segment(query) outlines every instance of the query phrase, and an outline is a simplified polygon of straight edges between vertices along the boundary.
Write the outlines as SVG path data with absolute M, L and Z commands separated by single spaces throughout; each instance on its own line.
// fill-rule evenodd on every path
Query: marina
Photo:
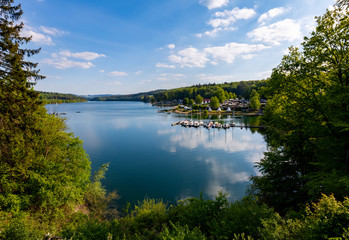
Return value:
M 179 125 L 183 127 L 195 127 L 193 128 L 203 127 L 209 130 L 210 129 L 212 128 L 223 129 L 225 130 L 233 127 L 244 128 L 266 128 L 263 126 L 246 125 L 242 124 L 228 123 L 212 122 L 213 121 L 207 122 L 199 121 L 187 120 L 183 120 L 172 124 L 170 125 L 173 126 Z

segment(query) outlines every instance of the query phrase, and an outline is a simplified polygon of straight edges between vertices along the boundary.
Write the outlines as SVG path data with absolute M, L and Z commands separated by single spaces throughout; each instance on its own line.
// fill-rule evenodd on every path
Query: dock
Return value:
M 183 127 L 195 127 L 193 128 L 203 127 L 207 129 L 214 128 L 221 129 L 225 129 L 225 130 L 233 127 L 244 128 L 266 128 L 263 126 L 243 125 L 241 124 L 237 125 L 234 123 L 223 124 L 218 122 L 213 122 L 205 123 L 201 121 L 200 122 L 196 121 L 188 120 L 184 120 L 171 124 L 171 126 L 174 126 L 179 125 Z

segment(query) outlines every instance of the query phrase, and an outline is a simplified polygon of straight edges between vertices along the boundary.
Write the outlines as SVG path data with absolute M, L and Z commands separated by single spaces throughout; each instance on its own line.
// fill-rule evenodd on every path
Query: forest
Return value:
M 317 27 L 304 40 L 300 48 L 290 47 L 289 52 L 274 69 L 270 78 L 261 82 L 246 83 L 246 93 L 237 91 L 241 83 L 229 83 L 218 86 L 223 90 L 245 98 L 254 89 L 269 100 L 262 121 L 267 128 L 262 132 L 269 146 L 265 156 L 256 166 L 261 174 L 251 178 L 252 182 L 246 197 L 239 201 L 228 202 L 226 193 L 219 193 L 215 199 L 205 199 L 201 196 L 180 201 L 172 206 L 160 200 L 145 199 L 134 206 L 129 205 L 116 207 L 118 194 L 104 190 L 102 182 L 109 165 L 104 163 L 95 173 L 91 174 L 91 163 L 82 146 L 82 141 L 71 133 L 67 133 L 64 119 L 47 113 L 38 92 L 33 89 L 35 82 L 44 78 L 37 68 L 37 64 L 28 61 L 28 57 L 39 53 L 41 49 L 27 49 L 23 46 L 32 40 L 20 34 L 24 26 L 20 21 L 23 13 L 20 5 L 15 5 L 13 0 L 3 0 L 0 4 L 0 45 L 1 49 L 0 78 L 0 239 L 184 239 L 233 239 L 238 240 L 269 239 L 349 239 L 349 233 L 349 63 L 349 0 L 340 0 L 322 16 L 316 17 Z M 217 90 L 215 85 L 204 85 L 187 88 L 171 90 L 154 94 L 167 94 L 167 99 L 185 97 L 195 98 L 195 93 L 205 97 Z
M 73 94 L 66 94 L 50 92 L 41 92 L 43 91 L 39 92 L 39 100 L 43 101 L 44 103 L 44 104 L 63 103 L 86 102 L 87 100 L 87 99 L 83 97 L 77 96 Z
M 163 91 L 153 95 L 155 101 L 169 101 L 187 98 L 195 100 L 195 98 L 199 95 L 205 99 L 210 99 L 215 96 L 222 102 L 227 99 L 230 99 L 238 97 L 239 98 L 249 99 L 250 96 L 253 90 L 257 90 L 262 88 L 266 86 L 267 80 L 256 80 L 254 81 L 244 81 L 227 83 L 217 84 L 213 84 L 197 85 L 193 86 L 174 89 Z
M 178 100 L 182 100 L 186 98 L 195 100 L 198 95 L 206 99 L 210 99 L 214 96 L 218 98 L 222 102 L 226 99 L 236 98 L 237 97 L 242 98 L 249 99 L 250 96 L 253 90 L 257 90 L 262 88 L 266 86 L 266 80 L 255 80 L 253 81 L 245 81 L 226 83 L 217 84 L 213 83 L 214 84 L 194 85 L 196 86 L 178 88 L 166 90 L 165 89 L 141 93 L 125 95 L 116 95 L 104 97 L 97 97 L 89 98 L 89 100 L 94 101 L 134 101 L 153 102 L 157 102 Z

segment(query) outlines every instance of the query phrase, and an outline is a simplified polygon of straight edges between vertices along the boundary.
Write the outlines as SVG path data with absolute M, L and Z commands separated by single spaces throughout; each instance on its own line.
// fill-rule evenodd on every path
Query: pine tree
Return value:
M 19 21 L 22 14 L 21 5 L 14 5 L 12 0 L 0 0 L 0 112 L 0 210 L 15 211 L 30 210 L 35 212 L 39 211 L 47 213 L 53 213 L 68 206 L 72 206 L 82 201 L 89 181 L 90 169 L 90 162 L 82 146 L 82 141 L 65 132 L 66 127 L 63 119 L 48 115 L 43 105 L 38 99 L 38 94 L 33 88 L 36 81 L 44 78 L 36 68 L 37 64 L 25 60 L 33 55 L 39 53 L 40 49 L 26 49 L 21 47 L 29 42 L 32 38 L 20 36 L 24 25 Z

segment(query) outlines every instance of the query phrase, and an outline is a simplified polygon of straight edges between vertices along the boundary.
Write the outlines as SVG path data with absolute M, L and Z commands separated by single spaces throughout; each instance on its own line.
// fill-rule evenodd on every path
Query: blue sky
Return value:
M 268 77 L 272 69 L 278 65 L 290 45 L 299 46 L 305 36 L 314 29 L 315 23 L 314 17 L 321 15 L 333 4 L 334 0 L 179 0 L 27 0 L 22 2 L 24 28 L 23 35 L 32 35 L 32 41 L 28 47 L 35 48 L 42 47 L 40 54 L 30 59 L 39 63 L 39 68 L 46 79 L 39 81 L 36 86 L 36 90 L 80 94 L 125 94 L 160 89 L 167 89 L 197 84 L 230 82 L 245 80 L 256 80 Z

